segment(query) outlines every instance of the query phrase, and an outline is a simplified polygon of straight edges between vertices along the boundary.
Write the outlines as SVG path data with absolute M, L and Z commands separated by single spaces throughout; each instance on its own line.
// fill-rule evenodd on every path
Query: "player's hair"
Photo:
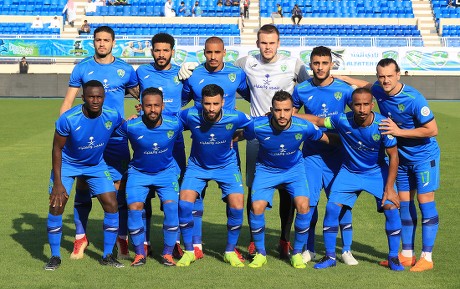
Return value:
M 220 44 L 224 45 L 224 43 L 222 39 L 218 37 L 214 36 L 207 38 L 205 42 L 205 46 L 209 43 L 222 43 Z
M 202 94 L 202 98 L 207 97 L 211 97 L 219 95 L 223 98 L 224 94 L 224 92 L 222 88 L 218 85 L 214 84 L 209 84 L 205 86 L 204 86 L 201 93 Z
M 267 34 L 276 33 L 279 41 L 279 35 L 280 35 L 279 31 L 276 26 L 275 26 L 271 24 L 266 24 L 261 27 L 260 28 L 257 33 L 257 40 L 259 40 L 259 36 L 262 32 L 263 33 Z
M 292 98 L 291 94 L 289 92 L 282 90 L 278 90 L 274 95 L 272 99 L 272 108 L 273 106 L 275 101 L 281 102 L 283 101 L 290 100 L 291 102 L 293 101 Z
M 373 97 L 372 93 L 370 89 L 366 87 L 362 87 L 360 88 L 356 88 L 352 93 L 352 99 L 355 95 L 360 94 L 367 94 L 371 95 L 371 98 L 373 98 Z
M 93 36 L 94 40 L 96 38 L 96 34 L 100 32 L 106 32 L 111 34 L 112 40 L 115 40 L 115 33 L 113 29 L 111 27 L 107 26 L 100 26 L 94 30 Z
M 383 58 L 378 62 L 377 66 L 385 67 L 391 64 L 394 64 L 396 72 L 400 72 L 400 68 L 398 64 L 394 59 L 390 58 Z
M 82 85 L 82 90 L 84 95 L 86 90 L 86 89 L 90 87 L 98 87 L 102 88 L 103 92 L 104 90 L 105 92 L 103 84 L 100 81 L 96 80 L 90 80 L 88 81 Z
M 161 97 L 161 98 L 163 102 L 163 92 L 159 89 L 155 87 L 150 87 L 148 88 L 144 89 L 141 95 L 141 99 L 143 100 L 145 96 L 150 95 L 157 95 Z
M 332 56 L 331 49 L 327 47 L 323 46 L 316 46 L 318 47 L 314 47 L 311 53 L 310 58 L 310 62 L 314 56 L 326 56 L 331 58 L 332 60 Z
M 156 43 L 166 43 L 170 44 L 171 49 L 174 49 L 175 44 L 175 40 L 173 36 L 167 33 L 158 33 L 154 35 L 151 40 L 152 48 L 153 48 Z

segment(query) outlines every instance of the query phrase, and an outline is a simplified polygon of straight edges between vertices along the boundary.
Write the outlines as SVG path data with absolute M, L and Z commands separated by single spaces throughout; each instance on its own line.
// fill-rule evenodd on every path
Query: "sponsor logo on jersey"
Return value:
M 125 74 L 125 70 L 121 69 L 118 69 L 117 72 L 118 76 L 122 78 L 123 78 Z

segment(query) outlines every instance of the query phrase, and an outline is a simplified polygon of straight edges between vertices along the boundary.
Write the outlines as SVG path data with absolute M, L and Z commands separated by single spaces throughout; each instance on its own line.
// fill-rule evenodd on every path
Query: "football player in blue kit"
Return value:
M 136 255 L 132 266 L 144 265 L 146 261 L 146 253 L 144 247 L 145 235 L 144 224 L 142 218 L 144 203 L 150 190 L 155 190 L 161 200 L 164 216 L 163 226 L 164 246 L 162 257 L 164 265 L 171 266 L 175 265 L 172 255 L 179 229 L 178 209 L 179 187 L 179 180 L 180 170 L 173 156 L 174 147 L 177 139 L 182 133 L 183 127 L 177 116 L 162 114 L 164 106 L 162 91 L 157 88 L 145 88 L 141 94 L 142 116 L 125 122 L 116 132 L 128 138 L 133 150 L 133 157 L 129 165 L 126 192 L 126 196 L 128 207 L 128 227 L 135 250 Z
M 241 229 L 243 220 L 244 192 L 241 175 L 238 165 L 235 151 L 232 147 L 232 141 L 235 130 L 245 128 L 250 122 L 250 117 L 241 112 L 224 108 L 224 90 L 216 84 L 208 84 L 202 89 L 201 108 L 193 107 L 181 112 L 180 116 L 185 128 L 191 131 L 192 145 L 187 167 L 181 187 L 179 205 L 179 221 L 185 248 L 184 256 L 177 262 L 177 266 L 188 266 L 196 260 L 192 239 L 194 222 L 192 213 L 195 200 L 199 198 L 208 181 L 215 180 L 222 190 L 222 199 L 226 204 L 227 226 L 227 244 L 225 248 L 224 261 L 235 267 L 244 267 L 244 263 L 239 258 L 235 250 Z
M 312 141 L 321 141 L 329 143 L 329 138 L 319 128 L 308 121 L 293 116 L 293 104 L 291 95 L 287 92 L 282 90 L 275 93 L 272 102 L 271 115 L 258 117 L 244 130 L 244 138 L 248 140 L 257 139 L 259 144 L 255 177 L 252 189 L 252 206 L 249 219 L 250 225 L 256 248 L 256 254 L 249 266 L 253 268 L 259 268 L 267 263 L 265 244 L 265 210 L 272 207 L 273 194 L 277 187 L 282 186 L 293 200 L 297 212 L 294 220 L 295 234 L 295 240 L 291 260 L 292 266 L 296 268 L 305 268 L 301 253 L 307 238 L 311 217 L 309 202 L 309 187 L 306 177 L 304 161 L 300 148 L 301 143 Z
M 74 67 L 69 80 L 69 86 L 60 110 L 61 114 L 70 108 L 82 84 L 90 80 L 96 79 L 103 84 L 106 96 L 105 105 L 118 111 L 124 118 L 124 105 L 125 91 L 128 90 L 134 97 L 138 99 L 137 78 L 134 69 L 124 61 L 113 56 L 112 50 L 115 45 L 115 34 L 112 28 L 105 26 L 101 26 L 94 30 L 94 38 L 93 42 L 95 51 L 94 56 L 85 58 Z M 121 178 L 126 171 L 130 156 L 127 139 L 114 134 L 111 138 L 104 153 L 104 157 L 117 190 L 121 191 L 118 199 L 120 218 L 119 238 L 117 239 L 118 259 L 125 259 L 129 257 L 127 249 L 127 212 L 126 201 L 120 196 L 124 196 L 124 183 Z M 77 178 L 76 189 L 81 193 L 76 195 L 74 207 L 74 219 L 76 227 L 76 238 L 74 244 L 74 249 L 71 255 L 71 259 L 81 259 L 84 255 L 84 251 L 88 244 L 86 233 L 86 227 L 89 214 L 92 207 L 92 203 L 87 186 Z
M 377 65 L 377 81 L 373 84 L 360 80 L 342 76 L 344 81 L 358 86 L 370 88 L 377 101 L 381 114 L 388 118 L 381 123 L 381 129 L 384 134 L 392 135 L 397 138 L 400 163 L 396 182 L 401 205 L 400 212 L 402 223 L 402 250 L 398 256 L 403 266 L 414 266 L 410 269 L 413 273 L 433 269 L 432 251 L 435 241 L 439 225 L 439 218 L 435 201 L 435 191 L 439 188 L 440 178 L 440 150 L 435 137 L 438 132 L 437 124 L 433 113 L 430 109 L 428 103 L 422 94 L 413 87 L 400 82 L 400 68 L 396 61 L 388 57 L 379 61 Z M 417 214 L 414 199 L 416 195 L 422 217 L 422 251 L 420 259 L 416 262 L 414 250 L 414 243 L 417 220 Z M 387 261 L 381 261 L 381 265 L 388 266 Z
M 163 94 L 164 109 L 161 114 L 176 116 L 180 112 L 182 104 L 181 94 L 183 86 L 182 82 L 178 78 L 178 74 L 180 67 L 170 62 L 174 56 L 175 38 L 168 33 L 158 33 L 151 38 L 153 62 L 139 66 L 136 72 L 139 84 L 139 89 L 141 94 L 146 88 L 155 87 L 161 90 Z M 180 182 L 185 171 L 186 160 L 184 140 L 181 133 L 176 140 L 173 152 L 173 155 L 181 171 Z M 151 255 L 150 242 L 150 232 L 152 211 L 151 198 L 155 196 L 153 191 L 147 198 L 144 208 L 145 212 L 144 218 L 145 220 L 145 233 L 146 239 L 145 244 L 147 251 L 147 255 Z M 173 254 L 175 258 L 181 258 L 183 253 L 179 243 L 177 243 L 174 248 Z
M 361 191 L 366 191 L 381 200 L 386 220 L 385 227 L 389 248 L 388 260 L 391 270 L 400 271 L 405 269 L 398 260 L 398 254 L 401 232 L 401 221 L 398 210 L 399 204 L 399 199 L 395 189 L 395 184 L 399 160 L 398 155 L 396 138 L 390 135 L 383 134 L 379 126 L 385 118 L 372 110 L 374 106 L 373 97 L 369 89 L 360 88 L 353 91 L 352 102 L 352 111 L 333 115 L 325 118 L 319 118 L 313 115 L 311 119 L 315 124 L 334 130 L 339 135 L 345 150 L 342 165 L 332 185 L 330 195 L 326 207 L 326 212 L 323 224 L 323 233 L 326 255 L 314 266 L 316 270 L 336 266 L 336 256 L 335 251 L 339 222 L 339 217 L 342 207 L 346 206 L 352 209 Z M 384 158 L 388 154 L 389 164 Z
M 56 123 L 53 143 L 52 158 L 52 169 L 49 189 L 49 211 L 47 223 L 48 238 L 52 256 L 45 266 L 45 270 L 56 270 L 61 263 L 60 247 L 62 235 L 62 216 L 75 178 L 79 177 L 87 183 L 90 189 L 91 195 L 97 197 L 104 211 L 104 240 L 103 253 L 100 264 L 115 267 L 124 267 L 111 255 L 116 241 L 119 223 L 117 200 L 113 181 L 103 157 L 103 153 L 114 130 L 122 123 L 123 119 L 119 112 L 103 105 L 105 96 L 103 84 L 96 80 L 91 80 L 83 85 L 83 105 L 77 105 L 60 116 Z M 76 195 L 82 193 L 77 191 Z

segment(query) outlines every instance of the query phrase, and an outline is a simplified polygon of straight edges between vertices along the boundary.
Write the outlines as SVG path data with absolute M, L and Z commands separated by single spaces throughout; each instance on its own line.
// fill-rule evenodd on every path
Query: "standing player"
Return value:
M 293 200 L 297 213 L 295 219 L 295 240 L 291 263 L 294 268 L 306 268 L 302 258 L 302 249 L 306 241 L 311 219 L 311 213 L 309 213 L 309 186 L 306 178 L 304 161 L 299 148 L 304 141 L 320 141 L 329 142 L 328 137 L 317 127 L 309 122 L 296 117 L 292 117 L 293 112 L 292 99 L 291 95 L 284 91 L 277 91 L 274 96 L 272 102 L 271 115 L 256 118 L 243 132 L 246 139 L 258 139 L 260 148 L 258 152 L 255 178 L 253 184 L 251 212 L 249 221 L 257 252 L 249 267 L 258 268 L 267 263 L 265 244 L 265 218 L 264 213 L 267 207 L 271 208 L 275 188 L 282 185 Z
M 103 106 L 105 96 L 102 83 L 92 80 L 84 84 L 82 97 L 84 104 L 76 106 L 62 115 L 56 122 L 56 126 L 53 143 L 52 160 L 52 170 L 50 182 L 49 212 L 47 223 L 48 238 L 52 256 L 45 266 L 45 270 L 55 270 L 61 265 L 60 246 L 62 235 L 62 217 L 75 177 L 79 177 L 87 183 L 91 189 L 91 194 L 97 197 L 104 210 L 104 246 L 101 264 L 116 267 L 124 267 L 111 254 L 116 241 L 119 223 L 117 203 L 114 185 L 102 155 L 105 148 L 113 131 L 122 123 L 123 119 L 119 112 Z
M 133 149 L 133 155 L 128 172 L 126 191 L 128 208 L 128 227 L 135 250 L 136 255 L 132 266 L 144 265 L 146 261 L 146 253 L 144 248 L 145 234 L 142 213 L 145 201 L 151 189 L 156 190 L 162 204 L 164 215 L 163 229 L 164 247 L 162 256 L 164 265 L 171 266 L 175 265 L 172 254 L 176 241 L 179 226 L 178 211 L 178 203 L 179 185 L 178 181 L 179 169 L 173 155 L 173 149 L 177 140 L 183 129 L 182 124 L 176 116 L 162 115 L 164 105 L 162 91 L 156 88 L 147 88 L 143 90 L 141 100 L 143 113 L 141 117 L 130 120 L 122 125 L 118 132 L 123 136 L 127 137 Z
M 323 225 L 323 234 L 326 251 L 326 255 L 313 267 L 317 269 L 324 269 L 336 265 L 335 247 L 339 224 L 339 216 L 343 206 L 352 208 L 361 192 L 366 191 L 382 200 L 381 204 L 383 207 L 386 220 L 385 225 L 389 248 L 388 260 L 391 270 L 399 271 L 404 270 L 397 257 L 400 239 L 401 221 L 398 214 L 399 200 L 395 190 L 395 183 L 398 166 L 398 154 L 396 144 L 396 140 L 393 136 L 384 134 L 379 130 L 379 126 L 384 120 L 383 116 L 372 111 L 374 105 L 371 91 L 365 88 L 361 88 L 353 91 L 352 106 L 352 111 L 347 113 L 340 113 L 324 118 L 313 117 L 313 121 L 319 126 L 324 126 L 329 129 L 334 129 L 339 135 L 345 149 L 345 153 L 342 165 L 332 185 Z M 385 159 L 385 153 L 389 158 L 389 165 Z
M 439 225 L 439 219 L 434 198 L 434 193 L 439 187 L 440 177 L 439 172 L 440 150 L 435 137 L 438 132 L 437 124 L 433 114 L 422 94 L 414 88 L 400 82 L 400 68 L 396 61 L 392 59 L 386 58 L 379 61 L 377 65 L 377 80 L 374 84 L 348 77 L 342 77 L 345 81 L 358 86 L 365 86 L 371 89 L 373 94 L 376 98 L 381 113 L 388 118 L 382 122 L 381 129 L 384 134 L 392 135 L 397 138 L 400 163 L 398 170 L 397 185 L 401 205 L 400 212 L 402 223 L 402 251 L 398 256 L 403 266 L 413 266 L 410 270 L 414 272 L 429 270 L 433 268 L 432 253 Z M 414 199 L 416 193 L 422 217 L 422 252 L 417 264 L 414 252 L 414 242 L 417 217 Z M 384 260 L 381 265 L 389 265 Z
M 70 77 L 68 89 L 60 110 L 61 114 L 70 108 L 82 84 L 89 80 L 95 79 L 103 83 L 106 96 L 105 105 L 114 109 L 124 116 L 124 99 L 126 90 L 136 97 L 139 95 L 137 91 L 137 80 L 134 69 L 124 61 L 113 56 L 112 50 L 115 45 L 115 34 L 112 28 L 105 26 L 100 26 L 94 32 L 94 38 L 93 42 L 95 51 L 94 56 L 85 58 L 75 66 Z M 111 138 L 104 153 L 104 157 L 117 190 L 121 190 L 121 194 L 117 194 L 120 214 L 120 229 L 117 241 L 118 251 L 118 258 L 123 259 L 128 258 L 127 235 L 127 211 L 125 199 L 121 198 L 124 194 L 124 184 L 121 183 L 122 177 L 126 170 L 130 157 L 127 139 L 114 134 Z M 89 244 L 86 235 L 86 226 L 92 203 L 87 187 L 77 178 L 76 190 L 80 193 L 76 195 L 74 210 L 74 219 L 76 227 L 76 239 L 74 243 L 74 249 L 71 255 L 72 259 L 83 259 L 85 247 Z
M 246 56 L 235 61 L 235 65 L 241 67 L 247 75 L 250 92 L 250 112 L 251 116 L 263 116 L 270 111 L 272 98 L 276 91 L 282 90 L 292 93 L 296 83 L 300 83 L 309 78 L 305 65 L 297 58 L 285 56 L 277 53 L 280 45 L 279 32 L 275 25 L 267 24 L 260 28 L 257 35 L 257 45 L 261 54 Z M 281 234 L 279 244 L 279 248 L 280 258 L 289 258 L 290 242 L 290 232 L 294 215 L 294 207 L 291 199 L 288 193 L 280 190 L 280 200 L 279 211 L 281 222 Z M 246 149 L 246 183 L 248 187 L 248 192 L 247 211 L 249 216 L 250 211 L 252 184 L 254 176 L 256 160 L 259 146 L 258 141 L 255 139 L 247 142 Z M 253 255 L 255 252 L 255 247 L 251 237 L 251 242 L 248 248 L 249 254 Z
M 349 85 L 340 80 L 333 78 L 330 74 L 333 64 L 332 60 L 331 49 L 323 46 L 313 48 L 310 58 L 310 67 L 313 73 L 313 78 L 306 81 L 296 86 L 293 93 L 294 109 L 295 114 L 302 118 L 302 115 L 297 114 L 303 105 L 305 113 L 315 115 L 319 117 L 326 117 L 338 114 L 344 112 L 347 105 L 351 106 L 351 97 L 353 90 Z M 329 196 L 331 186 L 334 178 L 341 166 L 343 153 L 342 147 L 329 145 L 317 142 L 305 142 L 302 149 L 305 160 L 306 171 L 308 171 L 307 178 L 310 190 L 310 205 L 313 212 L 308 239 L 305 250 L 302 255 L 305 263 L 315 258 L 315 229 L 318 218 L 318 210 L 317 206 L 320 198 L 321 188 L 325 190 L 327 196 Z M 352 235 L 352 212 L 348 207 L 344 207 L 341 213 L 340 226 L 343 244 L 342 253 L 342 260 L 348 265 L 357 265 L 358 263 L 351 253 Z
M 161 90 L 163 94 L 165 107 L 162 113 L 171 116 L 177 116 L 181 109 L 181 96 L 183 85 L 177 75 L 180 67 L 171 63 L 174 52 L 175 41 L 174 37 L 166 33 L 158 33 L 152 37 L 151 43 L 152 45 L 151 54 L 155 62 L 139 66 L 136 72 L 139 84 L 140 94 L 147 88 L 152 87 L 156 87 Z M 179 134 L 173 149 L 173 155 L 181 171 L 181 181 L 185 171 L 186 161 L 184 141 L 182 134 Z M 145 205 L 145 220 L 146 224 L 145 233 L 146 238 L 147 254 L 150 254 L 150 231 L 152 211 L 151 202 L 151 196 L 148 196 Z M 174 248 L 174 257 L 179 259 L 182 255 L 182 250 L 178 242 Z
M 192 76 L 184 81 L 183 92 L 183 102 L 186 103 L 193 99 L 194 103 L 197 108 L 201 108 L 202 89 L 209 84 L 216 84 L 222 87 L 224 94 L 224 109 L 231 110 L 236 109 L 236 92 L 245 97 L 249 96 L 249 91 L 246 79 L 246 75 L 242 69 L 224 61 L 224 57 L 226 53 L 222 39 L 218 37 L 211 37 L 206 40 L 205 44 L 204 53 L 206 61 L 195 69 Z M 203 258 L 202 239 L 202 220 L 204 208 L 203 201 L 205 194 L 205 190 L 196 201 L 194 205 L 193 213 L 194 217 L 194 224 L 193 243 L 195 252 L 197 259 Z M 234 145 L 237 155 L 238 162 L 239 162 L 238 147 L 236 142 Z
M 227 222 L 227 244 L 225 249 L 224 260 L 234 267 L 243 267 L 244 265 L 235 251 L 243 221 L 244 193 L 241 175 L 237 162 L 236 153 L 232 148 L 232 139 L 235 131 L 248 125 L 250 121 L 249 116 L 235 110 L 223 109 L 224 101 L 224 91 L 219 85 L 209 84 L 202 89 L 202 108 L 195 107 L 182 111 L 180 116 L 185 128 L 191 130 L 192 144 L 191 151 L 185 175 L 181 187 L 179 206 L 179 219 L 181 231 L 185 246 L 185 252 L 182 258 L 178 261 L 177 266 L 189 266 L 191 262 L 196 261 L 192 240 L 194 221 L 192 213 L 194 203 L 210 180 L 215 180 L 222 190 L 222 200 L 226 202 Z

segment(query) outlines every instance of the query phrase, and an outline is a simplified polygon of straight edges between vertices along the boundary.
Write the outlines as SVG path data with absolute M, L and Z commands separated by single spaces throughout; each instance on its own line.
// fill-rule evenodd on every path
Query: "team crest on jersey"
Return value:
M 167 132 L 167 136 L 169 140 L 170 139 L 174 136 L 174 131 L 171 130 Z
M 379 141 L 380 139 L 380 134 L 375 134 L 373 135 L 372 136 L 373 140 L 375 141 Z
M 403 112 L 405 109 L 405 108 L 404 104 L 398 104 L 398 107 L 399 111 Z
M 282 72 L 285 72 L 287 68 L 287 66 L 285 65 L 281 65 L 281 68 Z
M 236 74 L 235 73 L 232 73 L 228 74 L 228 77 L 231 82 L 234 82 L 236 79 Z
M 175 76 L 173 80 L 176 85 L 178 85 L 180 82 L 178 76 Z
M 118 76 L 122 77 L 121 78 L 125 75 L 125 71 L 122 69 L 118 69 L 117 72 Z
M 336 92 L 335 91 L 334 96 L 337 100 L 340 100 L 341 99 L 343 95 L 342 92 Z
M 422 107 L 421 112 L 422 116 L 426 117 L 427 116 L 430 114 L 430 110 L 427 106 L 423 106 L 425 107 Z
M 295 139 L 299 141 L 300 140 L 302 139 L 302 134 L 300 133 L 298 133 L 295 135 Z
M 110 121 L 106 121 L 108 122 L 104 122 L 106 123 L 104 124 L 107 130 L 109 130 L 112 126 L 112 122 Z
M 229 130 L 231 130 L 233 128 L 233 124 L 230 123 L 226 125 L 226 129 Z

